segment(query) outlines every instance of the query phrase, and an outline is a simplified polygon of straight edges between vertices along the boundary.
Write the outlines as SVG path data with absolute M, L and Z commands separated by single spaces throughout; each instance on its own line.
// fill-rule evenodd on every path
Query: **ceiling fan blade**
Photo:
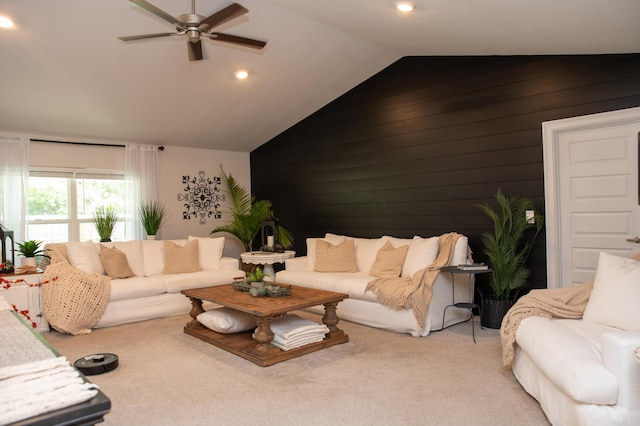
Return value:
M 153 14 L 174 25 L 179 28 L 186 29 L 186 26 L 175 17 L 167 13 L 155 6 L 151 4 L 144 0 L 129 0 L 131 4 L 141 8 Z
M 159 33 L 140 35 L 128 36 L 118 37 L 119 40 L 126 41 L 139 40 L 144 39 L 162 37 L 168 36 L 181 35 L 180 33 L 174 33 Z
M 227 34 L 214 32 L 209 34 L 201 34 L 214 40 L 230 43 L 241 45 L 247 47 L 258 49 L 262 49 L 267 43 L 263 41 Z
M 200 25 L 207 24 L 211 29 L 226 22 L 230 20 L 234 19 L 247 13 L 248 9 L 237 3 L 234 3 L 215 13 L 202 21 Z
M 188 47 L 188 51 L 189 61 L 198 61 L 203 59 L 201 40 L 197 40 L 196 42 L 187 42 Z

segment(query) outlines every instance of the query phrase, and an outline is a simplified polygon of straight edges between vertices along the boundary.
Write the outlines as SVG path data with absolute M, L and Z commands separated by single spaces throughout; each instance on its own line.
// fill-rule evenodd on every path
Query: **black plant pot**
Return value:
M 500 329 L 503 318 L 509 309 L 515 304 L 515 300 L 496 300 L 486 295 L 481 293 L 481 325 L 484 327 L 494 329 Z

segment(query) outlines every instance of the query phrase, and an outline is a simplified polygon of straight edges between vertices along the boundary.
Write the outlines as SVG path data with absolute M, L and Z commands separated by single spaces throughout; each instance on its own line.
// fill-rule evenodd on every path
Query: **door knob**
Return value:
M 634 238 L 626 239 L 627 242 L 632 242 L 638 244 L 640 244 L 640 237 L 638 236 L 637 236 Z

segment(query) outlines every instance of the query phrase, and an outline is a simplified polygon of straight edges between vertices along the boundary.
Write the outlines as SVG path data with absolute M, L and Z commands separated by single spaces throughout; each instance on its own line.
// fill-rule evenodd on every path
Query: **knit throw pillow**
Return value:
M 171 274 L 196 272 L 201 270 L 199 262 L 199 251 L 198 240 L 193 240 L 181 246 L 171 241 L 164 241 L 165 263 L 163 274 Z
M 118 279 L 128 278 L 135 275 L 130 267 L 125 253 L 115 248 L 109 248 L 103 245 L 100 245 L 100 258 L 106 274 L 111 278 Z
M 316 261 L 314 270 L 320 272 L 358 272 L 356 261 L 355 245 L 353 240 L 348 240 L 338 245 L 334 245 L 324 240 L 318 240 L 316 243 Z
M 404 245 L 397 248 L 394 248 L 391 242 L 387 241 L 385 245 L 377 252 L 376 259 L 370 270 L 369 275 L 377 277 L 390 278 L 399 277 L 410 245 Z

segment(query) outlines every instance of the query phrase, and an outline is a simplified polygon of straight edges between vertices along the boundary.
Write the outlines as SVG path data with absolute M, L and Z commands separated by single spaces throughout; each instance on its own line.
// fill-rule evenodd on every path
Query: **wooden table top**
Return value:
M 253 297 L 247 292 L 236 290 L 231 283 L 227 285 L 216 286 L 185 290 L 181 292 L 188 297 L 215 303 L 260 317 L 278 316 L 292 311 L 323 304 L 342 301 L 350 296 L 346 294 L 298 286 L 292 286 L 290 295 L 278 297 Z

